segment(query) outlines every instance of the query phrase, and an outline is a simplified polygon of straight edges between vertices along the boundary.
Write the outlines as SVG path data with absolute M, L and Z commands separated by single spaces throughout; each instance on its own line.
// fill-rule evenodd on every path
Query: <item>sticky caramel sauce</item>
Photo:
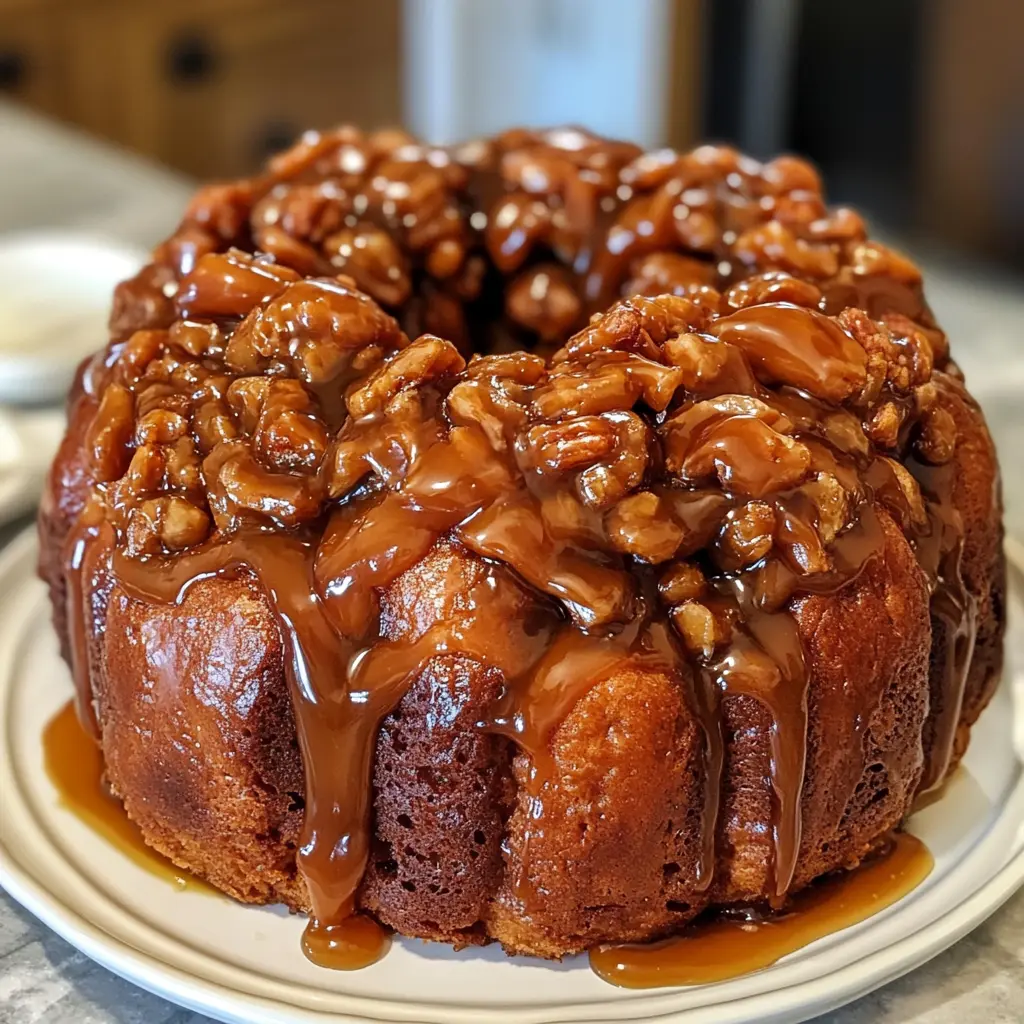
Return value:
M 912 272 L 876 246 L 853 268 L 782 229 L 759 228 L 777 199 L 820 188 L 812 171 L 791 160 L 761 167 L 721 149 L 666 159 L 568 129 L 537 136 L 517 133 L 451 154 L 421 149 L 408 138 L 357 146 L 352 135 L 313 137 L 274 161 L 266 178 L 240 183 L 232 198 L 250 221 L 235 243 L 270 253 L 277 262 L 256 261 L 203 233 L 224 194 L 202 193 L 188 220 L 157 257 L 179 289 L 169 306 L 142 275 L 135 303 L 163 310 L 148 327 L 206 321 L 216 339 L 189 389 L 213 366 L 226 373 L 207 396 L 243 371 L 263 374 L 273 351 L 314 391 L 336 446 L 314 474 L 267 473 L 225 410 L 232 434 L 204 452 L 203 475 L 218 532 L 174 556 L 129 557 L 109 526 L 82 519 L 66 551 L 72 658 L 83 722 L 90 724 L 91 573 L 102 563 L 133 599 L 172 604 L 198 579 L 240 573 L 255 576 L 275 614 L 287 650 L 286 669 L 306 775 L 306 814 L 298 864 L 315 908 L 302 948 L 314 962 L 344 970 L 383 956 L 389 939 L 371 919 L 353 913 L 372 834 L 372 761 L 378 727 L 431 656 L 458 652 L 502 671 L 505 692 L 477 727 L 509 736 L 531 758 L 531 823 L 523 839 L 515 895 L 531 905 L 529 841 L 543 835 L 546 794 L 559 783 L 549 753 L 551 735 L 583 694 L 622 664 L 644 664 L 678 678 L 704 733 L 703 827 L 698 886 L 711 884 L 723 767 L 722 698 L 753 697 L 771 715 L 770 761 L 773 904 L 784 904 L 800 850 L 810 682 L 798 623 L 787 606 L 793 596 L 831 592 L 850 582 L 886 548 L 876 500 L 903 524 L 932 587 L 933 615 L 947 630 L 927 788 L 948 766 L 973 646 L 975 614 L 959 572 L 963 530 L 950 500 L 950 469 L 907 466 L 924 491 L 928 528 L 915 524 L 891 465 L 867 442 L 857 397 L 868 381 L 868 360 L 861 342 L 828 317 L 853 303 L 875 316 L 894 310 L 922 322 L 940 366 L 947 354 Z M 702 350 L 698 374 L 683 388 L 680 368 L 621 347 L 624 310 L 574 337 L 551 362 L 573 372 L 541 383 L 528 362 L 487 382 L 467 370 L 458 387 L 484 389 L 490 435 L 476 416 L 451 418 L 451 382 L 415 387 L 415 404 L 383 415 L 376 389 L 364 385 L 377 360 L 403 346 L 397 323 L 346 284 L 310 276 L 340 272 L 397 313 L 404 325 L 467 343 L 525 327 L 552 343 L 624 292 L 626 277 L 672 272 L 656 290 L 694 297 L 715 280 L 724 286 L 780 256 L 799 265 L 813 255 L 819 311 L 806 307 L 808 287 L 782 282 L 776 300 L 738 308 L 714 292 L 718 318 L 687 337 Z M 646 481 L 655 500 L 669 505 L 687 541 L 677 554 L 719 556 L 707 599 L 729 626 L 730 639 L 708 653 L 681 650 L 647 568 L 627 559 L 604 529 L 605 508 Z M 492 595 L 469 596 L 465 622 L 437 624 L 414 641 L 393 641 L 382 629 L 379 595 L 447 535 L 496 567 L 509 566 L 530 589 L 526 601 L 502 617 Z M 769 500 L 774 532 L 770 555 L 726 565 L 718 529 L 753 499 Z M 819 534 L 819 509 L 801 486 L 822 474 L 841 484 L 848 504 L 825 554 Z M 857 217 L 825 219 L 823 200 L 803 199 L 810 237 L 863 238 Z M 793 913 L 756 924 L 766 935 L 810 935 L 764 963 L 824 933 L 784 923 L 803 919 L 799 896 Z M 409 307 L 411 250 L 425 267 L 431 301 Z M 313 202 L 324 218 L 321 252 L 302 227 Z M 386 275 L 358 254 L 389 251 L 388 235 L 398 245 Z M 547 246 L 568 264 L 553 275 L 530 254 Z M 853 755 L 837 785 L 854 791 L 861 764 Z M 664 467 L 648 463 L 653 433 L 666 446 Z M 669 266 L 665 259 L 678 247 L 700 255 Z M 616 459 L 579 454 L 580 438 Z M 441 225 L 446 235 L 423 256 L 425 240 Z M 324 469 L 342 451 L 348 475 Z M 861 750 L 858 716 L 847 744 Z
M 69 701 L 48 723 L 43 732 L 44 765 L 47 775 L 59 794 L 61 804 L 136 864 L 181 890 L 214 893 L 214 889 L 178 867 L 146 844 L 138 827 L 127 815 L 123 806 L 109 791 L 103 780 L 104 767 L 100 749 L 80 721 L 74 701 Z
M 357 970 L 367 967 L 383 958 L 390 949 L 391 934 L 374 920 L 362 914 L 353 914 L 334 924 L 322 924 L 312 919 L 302 935 L 302 950 L 307 959 L 318 966 L 335 970 Z
M 678 936 L 649 944 L 600 946 L 589 953 L 592 969 L 604 980 L 619 987 L 640 988 L 710 984 L 761 970 L 816 940 L 855 925 L 900 900 L 928 877 L 935 863 L 931 854 L 921 841 L 908 833 L 895 833 L 882 851 L 851 872 L 822 879 L 790 899 L 782 911 L 763 915 L 719 916 L 694 924 Z

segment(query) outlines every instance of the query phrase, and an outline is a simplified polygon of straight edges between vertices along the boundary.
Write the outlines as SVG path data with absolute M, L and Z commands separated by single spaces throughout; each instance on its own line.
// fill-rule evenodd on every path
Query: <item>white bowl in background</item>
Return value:
M 115 284 L 133 275 L 147 261 L 144 251 L 109 240 L 84 234 L 48 232 L 0 235 L 0 402 L 44 404 L 62 401 L 80 361 L 107 341 L 107 319 Z

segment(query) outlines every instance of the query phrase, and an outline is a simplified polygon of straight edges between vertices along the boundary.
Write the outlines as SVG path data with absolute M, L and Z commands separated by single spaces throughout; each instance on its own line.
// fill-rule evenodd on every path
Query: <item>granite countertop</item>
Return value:
M 188 182 L 148 163 L 0 102 L 0 232 L 41 228 L 77 229 L 148 247 L 173 228 L 191 189 Z M 954 351 L 986 412 L 1002 456 L 1008 530 L 1024 538 L 1024 475 L 1020 450 L 1024 440 L 1024 285 L 973 266 L 928 255 L 925 262 L 929 296 L 939 319 L 954 340 Z M 923 967 L 844 1008 L 817 1019 L 817 1024 L 1014 1024 L 1024 1020 L 1024 890 L 975 931 Z M 0 892 L 0 1024 L 200 1024 L 209 1019 L 144 992 L 94 964 Z M 0 531 L 0 544 L 10 538 L 11 529 Z

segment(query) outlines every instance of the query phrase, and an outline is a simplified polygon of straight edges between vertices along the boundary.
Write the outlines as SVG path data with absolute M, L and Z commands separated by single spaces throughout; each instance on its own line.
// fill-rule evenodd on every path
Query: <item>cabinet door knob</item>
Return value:
M 0 50 L 0 91 L 7 91 L 14 92 L 24 85 L 28 72 L 28 63 L 24 55 L 14 50 Z
M 214 50 L 204 38 L 197 33 L 187 32 L 172 40 L 169 46 L 167 56 L 167 70 L 169 78 L 176 83 L 195 83 L 207 80 L 216 70 L 218 61 Z

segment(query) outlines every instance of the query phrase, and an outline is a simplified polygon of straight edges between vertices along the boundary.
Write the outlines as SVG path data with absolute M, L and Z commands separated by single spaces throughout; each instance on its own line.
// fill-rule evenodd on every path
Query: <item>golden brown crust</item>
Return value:
M 305 796 L 292 712 L 284 683 L 281 639 L 262 592 L 248 582 L 215 580 L 201 581 L 191 588 L 180 607 L 155 608 L 131 599 L 119 587 L 113 590 L 108 608 L 98 697 L 107 780 L 149 842 L 176 863 L 243 901 L 259 903 L 283 901 L 297 907 L 309 906 L 304 884 L 296 878 L 295 853 Z

